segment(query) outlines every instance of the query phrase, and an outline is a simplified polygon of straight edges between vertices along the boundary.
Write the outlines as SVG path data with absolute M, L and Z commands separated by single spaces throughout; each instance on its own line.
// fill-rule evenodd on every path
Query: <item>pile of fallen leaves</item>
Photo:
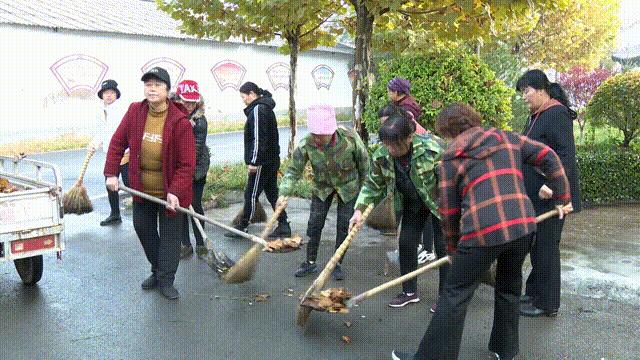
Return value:
M 268 242 L 268 245 L 265 251 L 270 252 L 287 252 L 296 250 L 300 248 L 302 238 L 298 235 L 291 238 L 279 239 L 272 241 Z
M 331 313 L 348 313 L 349 311 L 346 302 L 354 295 L 344 288 L 330 288 L 320 292 L 320 295 L 312 295 L 305 300 L 303 304 L 311 307 L 317 310 L 330 312 Z
M 14 192 L 18 190 L 18 188 L 10 183 L 9 183 L 8 179 L 0 177 L 0 193 L 10 193 Z

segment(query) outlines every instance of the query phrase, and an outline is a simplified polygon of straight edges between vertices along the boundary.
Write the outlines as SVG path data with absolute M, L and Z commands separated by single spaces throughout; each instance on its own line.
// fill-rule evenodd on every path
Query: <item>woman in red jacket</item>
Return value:
M 134 197 L 133 210 L 133 221 L 135 229 L 151 267 L 151 275 L 141 283 L 144 290 L 158 288 L 162 295 L 169 299 L 176 299 L 180 296 L 173 284 L 179 261 L 181 233 L 185 215 L 175 211 L 176 206 L 189 207 L 192 199 L 192 179 L 195 169 L 195 143 L 191 126 L 185 115 L 186 110 L 180 105 L 168 100 L 168 94 L 170 87 L 170 77 L 166 70 L 156 66 L 143 75 L 145 101 L 131 103 L 121 123 L 111 139 L 104 170 L 107 188 L 112 191 L 118 191 L 119 164 L 126 148 L 130 149 L 129 181 L 132 188 L 168 201 L 167 209 L 150 201 Z

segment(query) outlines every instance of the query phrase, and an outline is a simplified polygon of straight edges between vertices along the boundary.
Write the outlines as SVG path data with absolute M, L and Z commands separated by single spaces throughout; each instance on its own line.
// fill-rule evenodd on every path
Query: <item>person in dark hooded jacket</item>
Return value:
M 572 210 L 569 184 L 559 157 L 547 146 L 521 135 L 492 128 L 486 129 L 480 127 L 481 117 L 470 105 L 453 103 L 437 116 L 436 129 L 444 138 L 452 141 L 443 154 L 439 170 L 439 211 L 442 216 L 442 225 L 451 259 L 451 265 L 434 315 L 415 355 L 402 354 L 394 350 L 393 359 L 457 359 L 468 305 L 484 274 L 497 259 L 494 320 L 489 347 L 500 359 L 511 359 L 519 353 L 519 300 L 522 284 L 522 265 L 536 230 L 536 213 L 526 191 L 522 173 L 524 164 L 532 165 L 544 173 L 553 196 L 554 207 L 559 209 L 559 217 Z
M 247 118 L 244 130 L 244 157 L 245 163 L 248 167 L 248 179 L 244 197 L 244 209 L 241 221 L 235 227 L 239 230 L 246 232 L 249 222 L 256 210 L 256 205 L 259 195 L 264 191 L 273 209 L 275 209 L 278 197 L 277 175 L 280 167 L 280 155 L 279 136 L 276 117 L 274 111 L 275 103 L 270 92 L 260 88 L 254 82 L 246 82 L 239 88 L 241 97 L 246 106 L 244 112 Z M 278 225 L 268 238 L 283 238 L 291 236 L 291 230 L 284 210 L 278 218 Z M 237 234 L 228 231 L 224 236 L 238 238 Z
M 196 160 L 196 166 L 193 178 L 193 196 L 192 205 L 196 213 L 204 216 L 204 209 L 202 203 L 202 198 L 206 182 L 206 178 L 210 164 L 210 151 L 206 143 L 208 124 L 205 114 L 204 101 L 199 91 L 199 86 L 197 82 L 192 80 L 183 80 L 177 86 L 177 91 L 173 96 L 173 100 L 183 105 L 186 109 L 188 118 L 192 127 L 195 140 Z M 195 221 L 199 221 L 204 230 L 205 222 L 191 218 L 191 222 L 196 242 L 196 254 L 202 258 L 208 254 L 208 250 L 203 240 L 203 236 L 197 228 Z M 187 216 L 183 225 L 183 235 L 181 249 L 181 258 L 185 258 L 191 255 L 194 251 L 190 241 L 189 228 L 189 220 Z

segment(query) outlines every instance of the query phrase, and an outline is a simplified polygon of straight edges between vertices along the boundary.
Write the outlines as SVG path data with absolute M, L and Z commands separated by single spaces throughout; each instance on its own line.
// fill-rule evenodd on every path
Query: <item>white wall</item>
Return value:
M 233 60 L 243 65 L 247 70 L 242 81 L 252 81 L 273 93 L 277 104 L 276 111 L 286 112 L 288 105 L 288 90 L 281 87 L 274 91 L 266 73 L 267 68 L 276 62 L 288 63 L 288 56 L 280 54 L 273 47 L 203 41 L 142 37 L 117 34 L 82 32 L 0 24 L 0 134 L 0 144 L 28 138 L 39 138 L 72 132 L 87 133 L 92 125 L 100 101 L 93 90 L 67 93 L 50 68 L 54 63 L 67 56 L 81 54 L 98 59 L 107 66 L 106 73 L 102 76 L 100 67 L 87 61 L 73 61 L 62 67 L 62 76 L 70 86 L 91 88 L 102 80 L 111 78 L 116 80 L 122 93 L 121 101 L 129 102 L 142 100 L 141 68 L 152 59 L 165 57 L 173 59 L 185 68 L 183 78 L 197 80 L 207 103 L 207 117 L 211 122 L 243 118 L 242 103 L 237 90 L 230 88 L 221 90 L 211 71 L 212 66 L 223 60 Z M 299 112 L 320 99 L 325 99 L 337 107 L 349 107 L 351 103 L 351 88 L 347 74 L 352 56 L 347 54 L 312 51 L 300 55 L 298 66 L 297 108 Z M 335 73 L 329 91 L 317 89 L 311 71 L 320 64 L 327 64 Z M 174 86 L 177 80 L 171 79 Z

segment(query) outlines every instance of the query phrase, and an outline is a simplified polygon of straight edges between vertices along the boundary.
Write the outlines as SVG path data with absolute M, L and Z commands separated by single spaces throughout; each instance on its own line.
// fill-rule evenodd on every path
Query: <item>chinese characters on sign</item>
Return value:
M 230 60 L 225 60 L 216 64 L 211 70 L 212 73 L 220 89 L 231 88 L 235 90 L 238 90 L 244 78 L 246 71 L 245 67 L 237 62 Z
M 289 90 L 290 67 L 288 64 L 281 62 L 276 62 L 269 67 L 266 71 L 268 77 L 273 89 L 276 90 L 280 88 L 287 90 Z
M 330 89 L 334 76 L 334 72 L 332 68 L 326 65 L 322 64 L 315 67 L 311 72 L 317 89 L 323 88 Z
M 69 95 L 77 91 L 96 92 L 108 70 L 108 66 L 106 64 L 94 57 L 82 54 L 74 54 L 60 59 L 53 64 L 50 69 L 67 94 Z

